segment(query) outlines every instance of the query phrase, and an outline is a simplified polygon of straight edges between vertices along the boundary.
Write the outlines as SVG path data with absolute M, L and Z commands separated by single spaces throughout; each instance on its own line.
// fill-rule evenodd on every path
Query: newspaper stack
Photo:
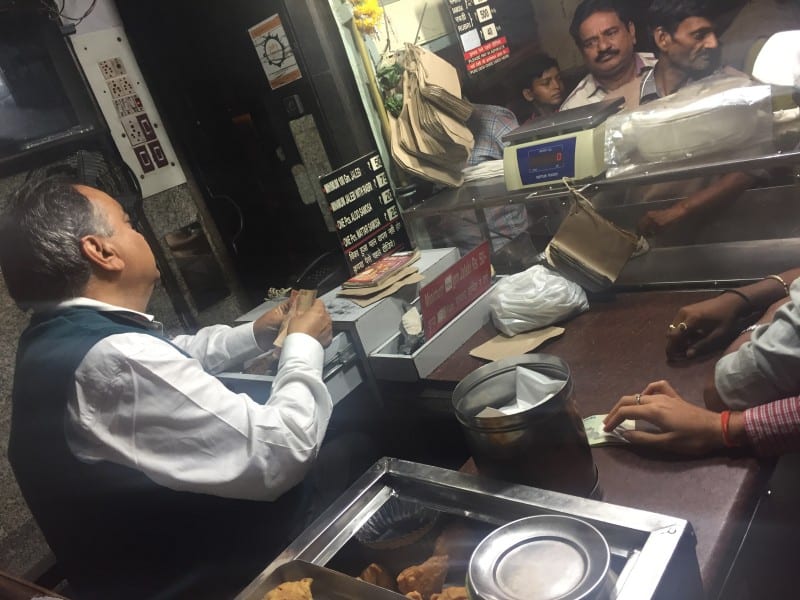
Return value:
M 462 170 L 474 146 L 473 134 L 465 124 L 472 112 L 472 105 L 462 98 L 458 74 L 454 67 L 434 54 L 409 43 L 406 47 L 403 87 L 404 94 L 403 107 L 398 119 L 391 119 L 391 146 L 393 159 L 406 171 L 421 178 L 453 187 L 460 186 L 463 182 Z

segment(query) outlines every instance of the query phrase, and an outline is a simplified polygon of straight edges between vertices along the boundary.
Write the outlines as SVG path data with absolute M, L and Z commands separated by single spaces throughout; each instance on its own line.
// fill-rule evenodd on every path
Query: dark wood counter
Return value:
M 697 556 L 705 588 L 710 598 L 717 596 L 770 474 L 771 466 L 749 457 L 722 455 L 710 458 L 692 459 L 644 452 L 626 447 L 593 448 L 594 459 L 598 468 L 604 501 L 680 517 L 691 521 L 697 536 Z M 608 412 L 621 395 L 639 392 L 651 381 L 666 379 L 689 401 L 702 405 L 702 388 L 719 354 L 683 364 L 667 364 L 664 352 L 666 329 L 680 306 L 709 297 L 709 292 L 641 292 L 621 294 L 609 302 L 592 302 L 591 310 L 568 322 L 564 336 L 546 343 L 535 351 L 556 355 L 568 362 L 573 375 L 576 399 L 582 416 Z M 486 325 L 428 377 L 439 385 L 457 381 L 486 362 L 467 355 L 469 350 L 497 334 L 494 326 Z

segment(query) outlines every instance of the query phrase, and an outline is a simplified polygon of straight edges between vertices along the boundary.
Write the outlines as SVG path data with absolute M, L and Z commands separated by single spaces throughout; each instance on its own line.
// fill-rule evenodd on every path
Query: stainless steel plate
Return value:
M 473 553 L 469 566 L 470 591 L 476 600 L 575 600 L 595 597 L 603 587 L 608 571 L 610 560 L 609 546 L 601 533 L 587 522 L 571 517 L 556 515 L 541 515 L 520 519 L 497 529 L 480 543 Z
M 282 583 L 289 581 L 294 581 L 309 577 L 314 580 L 311 586 L 312 594 L 315 600 L 393 600 L 404 599 L 402 595 L 365 582 L 361 580 L 318 565 L 299 560 L 294 560 L 280 566 L 267 578 L 259 583 L 258 590 L 252 590 L 251 597 L 261 599 L 267 593 Z

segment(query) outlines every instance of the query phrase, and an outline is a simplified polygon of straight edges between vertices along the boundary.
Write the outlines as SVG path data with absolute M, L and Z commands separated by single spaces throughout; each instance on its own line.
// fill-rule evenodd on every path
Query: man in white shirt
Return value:
M 319 300 L 304 314 L 292 314 L 271 394 L 264 405 L 227 389 L 213 375 L 269 349 L 290 306 L 286 302 L 255 321 L 235 328 L 216 326 L 167 341 L 152 317 L 144 313 L 159 274 L 149 243 L 135 230 L 120 204 L 100 190 L 50 179 L 27 186 L 13 199 L 0 224 L 0 266 L 10 294 L 22 309 L 34 309 L 30 324 L 20 338 L 15 375 L 9 458 L 24 496 L 78 598 L 140 598 L 181 596 L 198 571 L 235 587 L 266 565 L 296 530 L 311 491 L 298 487 L 317 457 L 331 414 L 333 402 L 322 380 L 323 346 L 331 341 L 331 319 Z M 229 573 L 221 564 L 226 560 L 234 566 Z
M 607 98 L 626 97 L 625 108 L 638 108 L 641 94 L 640 85 L 642 78 L 652 67 L 656 61 L 652 54 L 633 52 L 636 41 L 636 30 L 627 8 L 623 3 L 616 0 L 583 0 L 576 8 L 570 27 L 570 33 L 582 54 L 589 73 L 570 94 L 560 107 L 561 111 L 595 103 Z

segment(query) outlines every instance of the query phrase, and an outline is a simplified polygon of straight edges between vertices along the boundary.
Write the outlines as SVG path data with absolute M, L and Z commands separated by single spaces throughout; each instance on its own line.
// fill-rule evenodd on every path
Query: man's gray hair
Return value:
M 35 308 L 39 305 L 66 300 L 82 294 L 91 274 L 91 266 L 81 249 L 81 238 L 91 234 L 106 236 L 114 234 L 112 228 L 103 214 L 67 180 L 60 177 L 51 177 L 38 181 L 26 183 L 11 199 L 0 220 L 0 267 L 10 295 L 22 309 Z

